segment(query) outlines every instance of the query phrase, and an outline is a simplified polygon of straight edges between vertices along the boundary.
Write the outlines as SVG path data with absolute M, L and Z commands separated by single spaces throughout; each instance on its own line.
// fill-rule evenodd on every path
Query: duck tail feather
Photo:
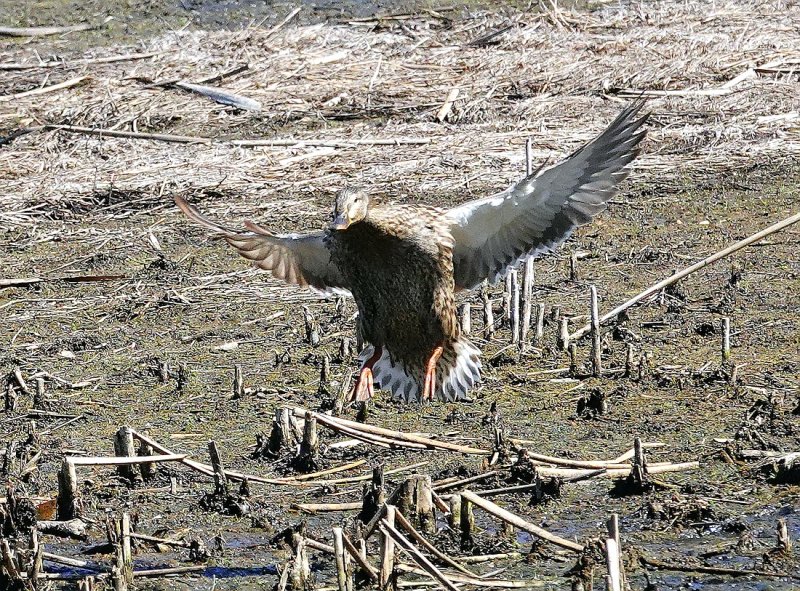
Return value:
M 468 392 L 479 382 L 481 369 L 480 352 L 468 339 L 461 337 L 446 345 L 437 365 L 436 373 L 437 383 L 436 398 L 441 401 L 453 401 L 466 400 Z M 422 366 L 417 367 L 394 360 L 388 350 L 384 347 L 382 355 L 372 368 L 374 381 L 377 388 L 390 391 L 394 398 L 406 402 L 419 402 L 422 393 L 424 373 Z M 368 344 L 358 357 L 362 367 L 374 354 L 375 348 Z
M 462 336 L 447 345 L 437 365 L 437 388 L 436 395 L 439 400 L 450 401 L 466 400 L 469 390 L 473 389 L 480 380 L 481 370 L 480 351 L 466 338 Z

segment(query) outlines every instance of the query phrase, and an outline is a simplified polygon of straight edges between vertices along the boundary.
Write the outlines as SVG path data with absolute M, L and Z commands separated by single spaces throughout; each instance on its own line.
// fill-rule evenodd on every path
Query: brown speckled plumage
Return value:
M 331 226 L 323 232 L 277 235 L 246 221 L 247 232 L 230 230 L 206 218 L 178 196 L 175 201 L 189 218 L 219 233 L 245 257 L 285 281 L 322 290 L 346 290 L 352 293 L 359 309 L 358 326 L 367 345 L 359 357 L 363 364 L 356 390 L 360 392 L 365 378 L 400 398 L 417 401 L 424 392 L 444 400 L 462 399 L 480 378 L 479 351 L 459 332 L 454 297 L 455 290 L 474 288 L 485 280 L 495 284 L 516 264 L 560 245 L 577 226 L 587 223 L 604 209 L 628 173 L 627 166 L 638 154 L 647 116 L 637 116 L 642 104 L 638 101 L 624 110 L 603 133 L 561 162 L 522 179 L 503 192 L 447 210 L 415 205 L 387 205 L 374 203 L 364 191 L 348 189 L 338 193 Z
M 453 241 L 443 210 L 422 206 L 400 205 L 375 205 L 370 207 L 367 217 L 342 232 L 332 232 L 328 238 L 332 261 L 342 272 L 357 304 L 359 312 L 359 329 L 365 341 L 376 347 L 387 346 L 394 359 L 421 373 L 425 360 L 437 343 L 454 341 L 461 335 L 455 309 L 452 253 Z

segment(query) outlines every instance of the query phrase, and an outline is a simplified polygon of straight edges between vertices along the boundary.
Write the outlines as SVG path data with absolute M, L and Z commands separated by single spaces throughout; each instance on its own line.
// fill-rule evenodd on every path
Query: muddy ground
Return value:
M 612 459 L 630 448 L 635 437 L 664 446 L 647 450 L 650 461 L 701 461 L 699 470 L 660 475 L 652 490 L 630 494 L 604 477 L 562 486 L 561 497 L 530 505 L 530 494 L 496 496 L 495 501 L 559 535 L 584 541 L 604 535 L 607 516 L 619 513 L 629 579 L 633 589 L 796 589 L 798 582 L 789 578 L 672 571 L 643 566 L 641 555 L 668 563 L 800 573 L 800 550 L 777 551 L 776 520 L 785 518 L 791 538 L 800 539 L 800 493 L 797 470 L 779 473 L 741 455 L 741 450 L 797 451 L 800 444 L 800 325 L 800 230 L 790 228 L 699 272 L 630 311 L 626 320 L 605 329 L 603 360 L 607 369 L 623 369 L 629 343 L 645 361 L 641 375 L 589 378 L 589 340 L 579 340 L 577 372 L 547 372 L 569 367 L 569 358 L 556 347 L 557 325 L 547 321 L 543 345 L 518 351 L 504 325 L 486 342 L 478 294 L 471 294 L 473 339 L 483 350 L 484 376 L 470 403 L 401 406 L 381 392 L 368 410 L 368 423 L 398 430 L 448 435 L 448 440 L 486 448 L 493 444 L 483 419 L 496 402 L 506 438 L 520 438 L 531 451 L 574 459 Z M 340 338 L 354 334 L 352 301 L 337 315 L 335 301 L 287 287 L 251 269 L 232 251 L 183 219 L 172 203 L 169 186 L 105 188 L 77 196 L 54 181 L 6 211 L 0 235 L 0 279 L 43 277 L 47 281 L 0 289 L 0 373 L 10 375 L 17 367 L 33 391 L 36 377 L 44 378 L 45 398 L 37 399 L 11 384 L 17 399 L 0 420 L 0 448 L 28 460 L 41 450 L 34 469 L 25 473 L 24 461 L 5 458 L 3 481 L 41 506 L 43 517 L 57 490 L 56 474 L 64 455 L 112 455 L 114 432 L 123 424 L 146 433 L 170 449 L 207 462 L 207 441 L 216 440 L 227 468 L 268 477 L 296 474 L 289 450 L 276 460 L 251 458 L 257 435 L 269 434 L 275 410 L 285 406 L 321 409 L 357 363 L 339 355 Z M 790 155 L 710 173 L 674 171 L 636 176 L 593 225 L 579 230 L 559 251 L 536 262 L 534 300 L 573 318 L 573 330 L 586 321 L 589 285 L 597 286 L 603 312 L 668 275 L 797 211 L 800 167 Z M 271 589 L 287 552 L 271 541 L 276 532 L 305 520 L 310 536 L 331 544 L 331 526 L 352 524 L 357 512 L 302 514 L 290 507 L 296 503 L 360 501 L 361 483 L 303 486 L 251 485 L 248 516 L 237 517 L 202 508 L 201 498 L 214 487 L 209 478 L 173 463 L 147 483 L 130 488 L 111 469 L 78 468 L 85 517 L 95 523 L 83 542 L 45 537 L 46 548 L 75 557 L 105 541 L 104 515 L 130 511 L 138 533 L 201 538 L 215 552 L 199 573 L 134 582 L 136 589 Z M 245 185 L 182 189 L 200 208 L 227 208 L 232 224 L 253 216 L 272 229 L 310 229 L 324 226 L 335 180 L 327 176 L 316 190 L 285 188 L 280 201 L 266 203 Z M 480 534 L 474 553 L 520 551 L 526 560 L 500 560 L 480 568 L 539 587 L 567 588 L 576 557 L 520 534 L 510 537 L 479 511 Z M 389 451 L 362 445 L 323 452 L 322 468 L 362 459 L 367 463 L 336 477 L 363 475 L 380 462 L 389 469 L 427 462 L 416 470 L 437 479 L 486 470 L 486 458 L 441 452 Z M 462 190 L 425 188 L 414 178 L 389 198 L 445 205 L 501 188 L 517 173 L 504 161 L 495 179 L 485 176 Z M 251 122 L 260 133 L 302 133 L 361 125 L 378 133 L 391 121 L 371 113 L 342 122 L 305 117 Z M 101 42 L 131 48 L 130 42 L 87 32 L 64 38 L 6 43 L 3 54 L 11 62 L 33 46 L 70 58 Z M 249 124 L 236 113 L 210 120 L 192 113 L 155 123 L 152 131 L 198 135 L 239 133 Z M 58 150 L 104 160 L 103 140 L 53 135 L 43 147 L 50 167 Z M 18 164 L 3 152 L 21 144 L 34 151 L 37 140 L 27 136 L 0 147 L 4 179 L 23 187 L 26 173 L 35 176 L 35 163 Z M 134 556 L 137 568 L 194 564 L 186 551 L 160 552 L 142 543 Z M 319 586 L 336 585 L 330 556 L 313 553 L 312 572 Z M 9 106 L 0 122 L 3 136 L 31 122 Z M 729 363 L 721 363 L 721 319 L 730 318 L 733 346 Z M 577 412 L 582 399 L 595 391 L 606 397 L 606 412 Z M 307 343 L 302 305 L 319 321 L 320 344 Z M 233 366 L 241 365 L 248 395 L 232 399 Z M 498 478 L 473 486 L 473 490 L 516 483 L 506 467 Z M 159 22 L 158 10 L 185 18 L 181 8 L 154 3 L 147 17 Z M 455 155 L 452 177 L 469 177 L 470 162 Z M 111 281 L 73 282 L 57 279 L 87 275 L 124 276 Z M 191 27 L 230 26 L 233 20 L 200 17 Z M 87 572 L 47 562 L 45 570 L 73 577 Z M 12 25 L 63 22 L 59 17 L 21 17 Z M 442 520 L 438 542 L 459 554 Z M 331 381 L 319 385 L 323 357 L 331 358 Z M 322 448 L 343 438 L 321 429 Z M 570 277 L 570 253 L 581 253 L 576 277 Z M 493 289 L 497 317 L 501 317 L 502 289 Z M 387 476 L 390 491 L 408 473 Z M 107 565 L 113 558 L 101 552 L 88 557 Z M 42 15 L 55 14 L 59 3 L 45 3 Z M 670 115 L 653 106 L 658 126 Z M 70 3 L 61 15 L 84 16 Z M 36 442 L 24 444 L 34 421 Z M 149 157 L 137 153 L 142 175 Z M 605 568 L 598 564 L 594 583 L 599 584 Z M 343 416 L 354 419 L 358 409 L 347 407 Z M 75 582 L 53 583 L 56 588 L 75 588 Z M 158 159 L 174 149 L 159 146 Z M 167 29 L 147 30 L 154 38 Z M 270 180 L 252 180 L 262 189 Z M 313 180 L 313 164 L 303 170 Z

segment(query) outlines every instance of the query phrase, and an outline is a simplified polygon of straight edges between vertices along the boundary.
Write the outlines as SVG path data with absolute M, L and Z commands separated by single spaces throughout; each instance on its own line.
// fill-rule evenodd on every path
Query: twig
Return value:
M 280 22 L 267 32 L 264 38 L 269 38 L 278 31 L 290 21 L 301 11 L 301 7 L 297 7 L 291 12 Z
M 44 68 L 54 68 L 61 67 L 66 69 L 70 68 L 83 67 L 87 65 L 98 64 L 103 64 L 144 59 L 160 55 L 164 52 L 148 52 L 146 53 L 135 53 L 116 56 L 111 56 L 100 58 L 93 58 L 77 60 L 70 62 L 66 62 L 59 60 L 27 64 L 23 63 L 0 63 L 0 71 L 9 71 Z
M 75 466 L 116 465 L 128 465 L 172 461 L 184 461 L 189 456 L 186 454 L 163 454 L 165 455 L 143 456 L 120 457 L 106 456 L 108 457 L 99 456 L 68 456 L 68 460 Z
M 305 139 L 255 139 L 221 140 L 206 137 L 136 132 L 68 125 L 54 125 L 43 125 L 43 129 L 62 131 L 107 137 L 148 140 L 175 143 L 194 143 L 207 144 L 214 143 L 244 147 L 298 147 L 309 146 L 354 147 L 364 145 L 382 145 L 386 146 L 427 144 L 431 142 L 431 138 L 368 138 L 347 140 Z M 0 97 L 2 99 L 7 99 L 15 97 Z
M 21 27 L 23 28 L 5 27 L 0 27 L 0 36 L 21 37 L 31 37 L 48 36 L 90 30 L 98 27 L 94 25 L 87 23 L 82 24 L 65 26 Z
M 711 96 L 716 97 L 723 96 L 734 92 L 736 85 L 745 80 L 758 77 L 756 70 L 750 68 L 735 77 L 719 87 L 703 89 L 652 90 L 622 89 L 617 91 L 617 95 L 621 97 L 639 98 L 648 97 L 672 97 L 676 96 L 685 97 Z
M 600 322 L 601 324 L 615 317 L 635 304 L 700 269 L 772 234 L 800 221 L 800 211 L 791 216 L 760 231 L 682 270 L 648 288 L 601 317 Z M 590 330 L 591 325 L 587 324 L 570 335 L 571 340 L 580 338 Z
M 385 518 L 381 521 L 380 528 L 385 535 L 391 536 L 398 545 L 424 570 L 431 576 L 441 582 L 445 588 L 451 591 L 458 591 L 457 587 L 434 565 L 401 533 Z
M 6 102 L 15 100 L 26 97 L 39 95 L 55 91 L 73 87 L 82 83 L 90 78 L 87 76 L 80 76 L 60 83 L 23 92 L 11 95 L 4 95 L 0 96 L 0 102 Z
M 291 508 L 308 513 L 327 512 L 333 512 L 355 510 L 362 508 L 362 502 L 348 502 L 346 503 L 292 503 Z
M 173 84 L 175 87 L 207 97 L 214 101 L 224 105 L 231 106 L 244 110 L 257 112 L 261 111 L 261 103 L 255 100 L 220 88 L 180 81 Z
M 446 573 L 447 578 L 454 583 L 457 583 L 479 587 L 494 588 L 531 588 L 538 587 L 549 586 L 551 585 L 543 581 L 517 581 L 483 578 L 485 579 L 478 579 L 452 573 Z M 402 563 L 397 565 L 397 569 L 406 572 L 422 575 L 427 575 L 426 571 Z
M 7 287 L 18 287 L 36 284 L 44 282 L 53 282 L 62 281 L 72 283 L 77 283 L 124 280 L 128 277 L 124 275 L 90 275 L 86 276 L 72 276 L 49 278 L 30 277 L 26 278 L 0 279 L 0 288 Z
M 437 113 L 436 118 L 440 123 L 444 122 L 450 113 L 455 102 L 458 97 L 459 93 L 459 88 L 454 86 L 449 92 L 444 102 L 441 107 Z
M 733 576 L 762 576 L 782 578 L 789 578 L 795 580 L 800 580 L 800 575 L 796 574 L 765 571 L 766 570 L 742 569 L 738 569 L 700 565 L 694 565 L 683 563 L 676 563 L 664 562 L 640 555 L 640 561 L 645 565 L 661 569 L 684 572 L 695 572 L 713 574 L 723 574 Z
M 361 567 L 364 571 L 373 581 L 377 581 L 379 573 L 378 569 L 371 565 L 366 559 L 358 550 L 346 534 L 343 534 L 343 541 L 345 548 L 352 557 Z
M 296 417 L 304 416 L 308 411 L 320 423 L 334 429 L 338 429 L 351 434 L 360 432 L 378 436 L 390 442 L 395 441 L 399 446 L 416 447 L 422 446 L 429 449 L 441 449 L 468 454 L 483 455 L 489 455 L 488 451 L 476 448 L 469 447 L 393 430 L 386 429 L 330 416 L 296 407 L 293 412 Z
M 514 559 L 522 557 L 522 553 L 518 552 L 510 552 L 506 553 L 502 553 L 467 556 L 459 558 L 461 562 L 470 564 L 477 563 L 488 562 L 513 558 Z
M 418 532 L 399 510 L 395 514 L 395 518 L 401 527 L 402 527 L 419 543 L 440 560 L 459 571 L 471 577 L 478 578 L 478 576 L 462 565 L 439 550 L 432 544 L 419 532 Z
M 518 528 L 545 540 L 567 549 L 579 552 L 583 551 L 583 545 L 560 537 L 549 532 L 533 524 L 528 522 L 493 503 L 480 497 L 469 490 L 461 492 L 462 497 L 504 521 Z
M 487 479 L 500 473 L 496 470 L 486 472 L 466 478 L 449 480 L 450 479 L 443 480 L 433 484 L 433 489 L 436 491 L 441 491 L 459 487 L 467 484 Z

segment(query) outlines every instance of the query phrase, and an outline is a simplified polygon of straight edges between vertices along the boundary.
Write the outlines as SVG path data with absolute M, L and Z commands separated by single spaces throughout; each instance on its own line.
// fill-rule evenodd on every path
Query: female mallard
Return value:
M 388 205 L 374 203 L 364 191 L 346 189 L 337 194 L 332 221 L 328 230 L 303 234 L 276 235 L 251 222 L 243 223 L 248 232 L 230 230 L 206 218 L 179 196 L 175 202 L 190 219 L 215 231 L 255 265 L 292 284 L 324 290 L 345 290 L 351 292 L 358 307 L 358 327 L 367 345 L 360 355 L 361 369 L 352 394 L 360 401 L 373 396 L 373 383 L 406 400 L 462 399 L 480 378 L 479 350 L 460 334 L 453 292 L 473 288 L 487 279 L 492 284 L 503 278 L 510 268 L 563 242 L 577 226 L 588 223 L 602 211 L 628 173 L 626 166 L 637 156 L 647 115 L 637 117 L 642 102 L 626 107 L 604 132 L 557 165 L 532 173 L 503 192 L 447 210 L 417 205 Z

